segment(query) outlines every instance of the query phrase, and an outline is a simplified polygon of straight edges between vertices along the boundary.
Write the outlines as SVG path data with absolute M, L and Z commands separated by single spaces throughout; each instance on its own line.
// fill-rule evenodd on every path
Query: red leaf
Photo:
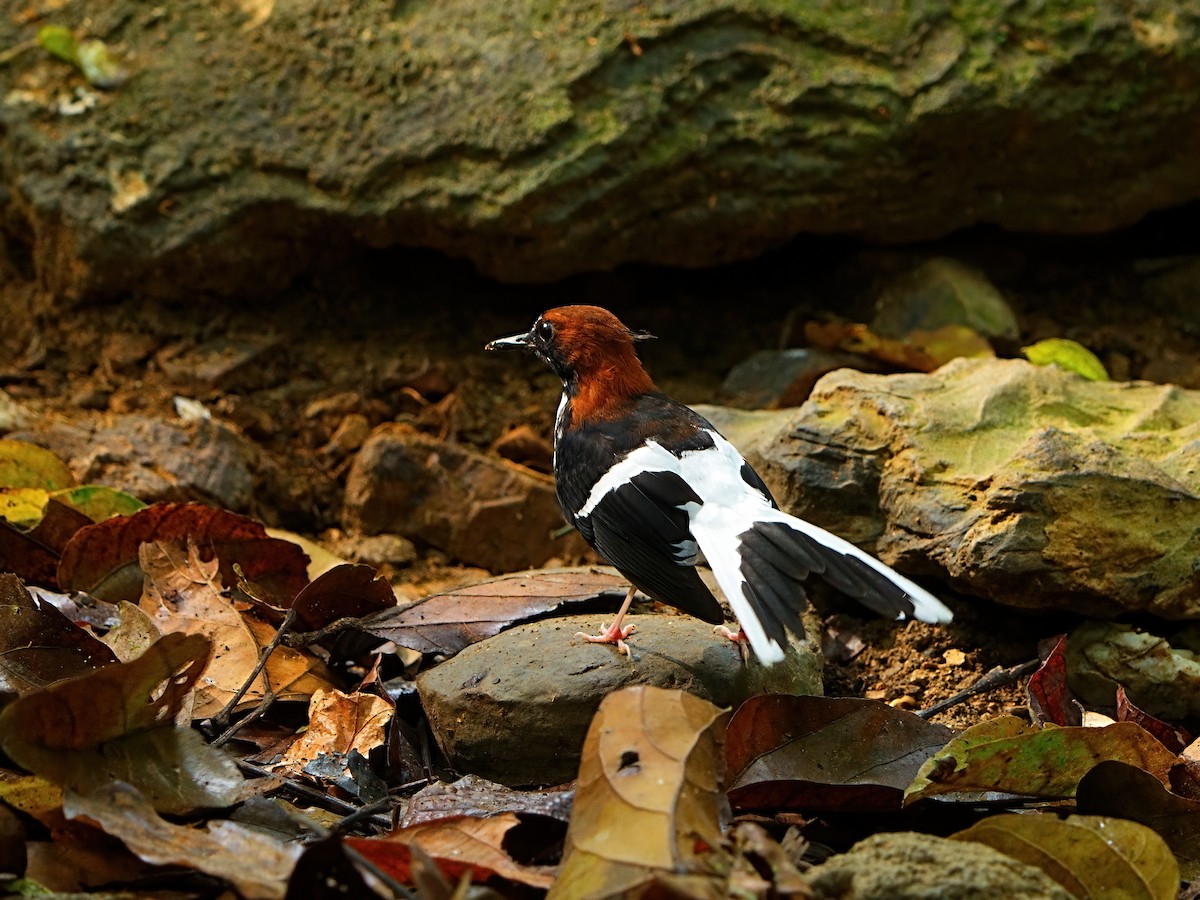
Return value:
M 1031 675 L 1026 686 L 1028 704 L 1034 721 L 1040 723 L 1048 722 L 1061 726 L 1078 726 L 1082 724 L 1081 710 L 1067 684 L 1066 657 L 1067 635 L 1063 634 L 1051 639 L 1054 643 L 1040 668 Z
M 1141 710 L 1128 699 L 1123 685 L 1118 685 L 1116 693 L 1116 721 L 1121 722 L 1129 721 L 1139 725 L 1162 743 L 1170 752 L 1180 754 L 1192 741 L 1191 735 L 1184 729 L 1175 727 Z

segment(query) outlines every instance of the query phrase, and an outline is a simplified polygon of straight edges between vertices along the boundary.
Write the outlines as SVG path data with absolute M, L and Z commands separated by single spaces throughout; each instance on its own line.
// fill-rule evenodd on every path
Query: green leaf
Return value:
M 1088 349 L 1075 341 L 1059 338 L 1050 338 L 1022 348 L 1022 352 L 1031 363 L 1041 366 L 1054 365 L 1094 381 L 1110 381 L 1108 373 L 1099 359 Z
M 957 840 L 968 840 L 984 844 L 1020 861 L 1038 867 L 1078 898 L 1097 898 L 1121 897 L 1127 900 L 1173 900 L 1178 894 L 1180 876 L 1178 864 L 1164 841 L 1155 832 L 1135 822 L 1098 816 L 1071 816 L 1062 821 L 1050 814 L 1006 814 L 989 817 L 952 837 Z
M 37 42 L 50 54 L 62 60 L 77 66 L 79 62 L 78 55 L 78 44 L 72 31 L 62 26 L 54 25 L 49 25 L 41 27 L 37 34 Z
M 36 488 L 52 491 L 73 487 L 75 478 L 65 463 L 49 451 L 30 443 L 4 438 L 0 443 L 0 488 Z
M 128 516 L 144 508 L 148 505 L 128 493 L 109 487 L 100 485 L 85 485 L 53 493 L 54 499 L 80 512 L 95 522 L 99 522 L 114 516 Z

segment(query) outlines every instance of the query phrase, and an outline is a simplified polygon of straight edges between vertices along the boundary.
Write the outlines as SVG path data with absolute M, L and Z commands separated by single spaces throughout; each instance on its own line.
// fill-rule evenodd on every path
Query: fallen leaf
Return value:
M 0 518 L 16 528 L 23 530 L 29 530 L 41 520 L 43 508 L 51 496 L 50 492 L 41 488 L 19 487 L 0 490 Z
M 113 652 L 119 661 L 128 662 L 140 656 L 161 637 L 161 633 L 147 613 L 139 607 L 126 601 L 121 601 L 118 605 L 118 623 L 101 639 Z
M 736 824 L 731 835 L 732 840 L 733 860 L 725 893 L 727 897 L 813 898 L 815 894 L 785 849 L 761 826 L 752 822 L 743 821 Z
M 68 488 L 75 484 L 75 479 L 69 467 L 53 453 L 33 444 L 13 439 L 0 439 L 0 488 L 34 488 L 50 491 Z
M 332 836 L 306 844 L 290 875 L 286 900 L 382 900 L 381 895 L 370 889 L 359 870 L 349 857 L 340 837 Z
M 933 330 L 914 330 L 903 339 L 885 337 L 873 332 L 868 325 L 835 319 L 823 322 L 811 321 L 806 323 L 804 329 L 805 338 L 810 345 L 823 349 L 849 352 L 864 355 L 896 367 L 929 373 L 954 358 L 994 356 L 994 352 L 986 339 L 965 325 L 952 324 Z
M 58 554 L 48 547 L 41 544 L 27 532 L 15 527 L 6 521 L 0 519 L 0 570 L 14 573 L 28 582 L 56 587 L 57 581 Z
M 520 865 L 503 849 L 507 834 L 520 823 L 515 814 L 505 813 L 487 818 L 462 817 L 431 822 L 397 830 L 381 838 L 346 838 L 345 843 L 400 882 L 409 883 L 413 861 L 412 846 L 418 847 L 433 859 L 442 873 L 454 882 L 467 873 L 472 882 L 486 882 L 494 876 L 545 890 L 555 881 L 549 867 Z
M 1004 814 L 989 817 L 969 828 L 954 835 L 954 839 L 978 842 L 1040 869 L 1077 897 L 1094 899 L 1118 897 L 1128 900 L 1176 900 L 1180 877 L 1179 868 L 1166 843 L 1151 830 L 1137 823 L 1115 818 L 1076 815 L 1061 820 L 1051 814 Z
M 584 742 L 575 799 L 558 878 L 549 897 L 613 897 L 636 893 L 666 874 L 696 876 L 719 896 L 715 874 L 729 859 L 722 849 L 722 819 L 727 812 L 721 788 L 723 713 L 710 703 L 681 691 L 634 685 L 606 696 L 595 715 Z
M 1040 366 L 1054 365 L 1093 381 L 1109 381 L 1109 376 L 1103 364 L 1090 350 L 1073 340 L 1058 338 L 1050 338 L 1022 348 L 1022 353 L 1032 364 Z
M 290 845 L 255 830 L 227 821 L 210 822 L 204 829 L 170 823 L 160 817 L 151 803 L 131 785 L 118 782 L 101 786 L 89 793 L 68 792 L 64 797 L 64 811 L 69 818 L 87 817 L 107 833 L 118 838 L 141 859 L 155 865 L 176 865 L 194 869 L 229 882 L 248 900 L 273 900 L 284 896 L 290 874 L 301 851 L 298 845 Z
M 1031 726 L 1014 717 L 1002 717 L 979 723 L 960 734 L 925 762 L 905 794 L 905 805 L 921 799 L 953 792 L 999 791 L 1017 795 L 1047 798 L 1072 798 L 1080 779 L 1098 763 L 1109 759 L 1127 762 L 1148 771 L 1163 783 L 1169 785 L 1168 774 L 1177 759 L 1142 728 L 1132 723 L 1118 723 L 1099 728 L 1077 727 Z
M 1091 770 L 1080 782 L 1076 796 L 1077 810 L 1085 814 L 1113 816 L 1138 822 L 1152 829 L 1164 839 L 1178 860 L 1183 878 L 1187 880 L 1200 879 L 1200 800 L 1185 798 L 1169 791 L 1152 775 L 1134 766 L 1119 762 L 1103 762 Z
M 203 560 L 219 559 L 223 584 L 236 584 L 233 566 L 238 565 L 248 579 L 285 605 L 307 584 L 307 558 L 297 545 L 269 537 L 260 522 L 230 512 L 193 503 L 159 503 L 128 516 L 118 516 L 80 529 L 65 546 L 58 567 L 58 585 L 65 590 L 81 590 L 112 603 L 122 599 L 136 602 L 141 595 L 143 574 L 139 566 L 139 548 L 144 542 L 155 541 L 184 545 L 190 540 L 200 548 Z
M 1180 754 L 1192 741 L 1191 735 L 1184 729 L 1175 727 L 1143 711 L 1130 701 L 1122 685 L 1118 685 L 1116 696 L 1116 721 L 1129 721 L 1139 725 L 1156 738 L 1172 753 Z
M 61 808 L 63 795 L 62 789 L 58 784 L 36 775 L 27 775 L 0 770 L 0 802 L 29 816 L 45 825 L 59 825 L 62 820 Z
M 55 683 L 19 698 L 0 710 L 0 746 L 15 763 L 32 772 L 84 793 L 117 780 L 138 786 L 159 811 L 184 812 L 201 807 L 223 807 L 235 801 L 243 780 L 231 758 L 208 745 L 194 730 L 173 727 L 173 718 L 205 666 L 211 647 L 204 637 L 171 634 L 163 637 L 138 659 L 127 663 L 114 663 L 84 675 Z
M 0 573 L 0 690 L 24 694 L 58 681 L 87 673 L 117 660 L 111 649 L 89 632 L 70 621 L 49 602 L 31 595 L 16 575 Z
M 726 731 L 727 764 L 730 775 L 729 800 L 736 809 L 798 809 L 807 811 L 900 810 L 904 792 L 923 763 L 953 737 L 953 730 L 877 701 L 850 698 L 774 695 L 749 698 L 736 710 Z
M 58 491 L 52 495 L 53 499 L 85 515 L 93 522 L 99 522 L 115 516 L 128 516 L 148 507 L 145 503 L 124 491 L 101 485 L 85 485 Z
M 393 706 L 381 697 L 364 693 L 346 694 L 335 689 L 319 690 L 312 695 L 309 707 L 309 724 L 307 729 L 285 752 L 280 762 L 270 767 L 274 773 L 293 776 L 300 774 L 308 763 L 324 754 L 336 754 L 346 758 L 353 749 L 367 757 L 371 750 L 384 744 L 387 736 L 387 726 L 394 712 Z
M 1077 726 L 1082 724 L 1081 710 L 1067 684 L 1066 656 L 1067 637 L 1064 633 L 1052 639 L 1054 643 L 1040 666 L 1030 677 L 1026 685 L 1027 701 L 1033 720 L 1038 724 L 1050 723 L 1061 726 Z
M 604 598 L 614 610 L 628 589 L 628 582 L 618 575 L 588 567 L 535 570 L 504 575 L 461 588 L 432 595 L 403 608 L 384 611 L 364 618 L 356 627 L 380 638 L 420 652 L 452 655 L 470 644 L 492 636 L 513 625 L 570 607 L 584 607 Z
M 422 789 L 411 798 L 399 824 L 403 828 L 435 820 L 461 816 L 486 817 L 503 812 L 542 816 L 566 823 L 569 819 L 574 793 L 571 789 L 555 789 L 540 791 L 518 791 L 473 775 L 467 775 L 452 783 L 437 782 Z
M 346 564 L 333 568 L 314 580 L 299 593 L 292 604 L 298 618 L 297 630 L 315 631 L 343 618 L 359 618 L 397 605 L 395 595 L 389 582 L 370 566 Z

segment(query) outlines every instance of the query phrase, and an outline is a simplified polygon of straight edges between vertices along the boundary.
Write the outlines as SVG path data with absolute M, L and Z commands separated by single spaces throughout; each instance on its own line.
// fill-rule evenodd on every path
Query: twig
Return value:
M 210 743 L 215 747 L 221 747 L 231 739 L 245 726 L 262 717 L 277 698 L 274 691 L 268 690 L 260 704 L 250 713 L 228 728 Z
M 359 822 L 385 810 L 390 810 L 395 795 L 414 787 L 423 787 L 429 784 L 431 779 L 423 778 L 391 789 L 389 795 L 359 809 L 355 812 L 345 817 L 331 827 L 331 831 L 336 834 L 344 833 Z M 378 824 L 377 818 L 372 824 Z
M 283 781 L 286 789 L 292 792 L 296 797 L 310 804 L 345 817 L 351 816 L 359 812 L 361 808 L 338 798 L 252 763 L 236 758 L 235 762 L 242 771 L 260 777 L 277 778 Z M 371 819 L 372 824 L 382 828 L 390 827 L 391 821 L 390 816 L 377 816 Z
M 916 711 L 916 715 L 922 718 L 927 718 L 959 704 L 973 696 L 1013 682 L 1022 677 L 1035 671 L 1041 664 L 1041 659 L 1034 659 L 1008 668 L 996 667 L 986 673 L 973 684 L 967 688 L 925 709 Z
M 282 639 L 284 644 L 291 648 L 302 648 L 326 638 L 337 634 L 360 623 L 360 617 L 342 617 L 317 630 L 306 632 L 299 632 L 288 634 Z M 281 635 L 283 630 L 281 625 Z
M 235 707 L 245 695 L 262 672 L 270 656 L 283 640 L 285 635 L 297 618 L 295 607 L 289 609 L 283 621 L 272 639 L 262 650 L 257 664 L 240 688 L 221 710 L 212 718 L 212 722 L 220 728 L 224 729 L 228 727 L 230 717 Z M 267 697 L 272 697 L 272 693 L 269 689 Z

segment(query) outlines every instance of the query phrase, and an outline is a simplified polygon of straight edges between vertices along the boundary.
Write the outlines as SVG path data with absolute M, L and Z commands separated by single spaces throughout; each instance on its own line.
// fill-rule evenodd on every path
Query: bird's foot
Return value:
M 733 631 L 722 624 L 714 627 L 713 632 L 714 634 L 725 638 L 735 643 L 738 649 L 744 663 L 748 663 L 748 656 L 749 642 L 743 630 Z
M 611 625 L 598 635 L 589 635 L 583 632 L 576 633 L 575 637 L 593 643 L 603 643 L 614 644 L 619 652 L 633 659 L 631 652 L 624 639 L 637 631 L 637 626 L 633 624 L 621 627 L 617 619 Z

